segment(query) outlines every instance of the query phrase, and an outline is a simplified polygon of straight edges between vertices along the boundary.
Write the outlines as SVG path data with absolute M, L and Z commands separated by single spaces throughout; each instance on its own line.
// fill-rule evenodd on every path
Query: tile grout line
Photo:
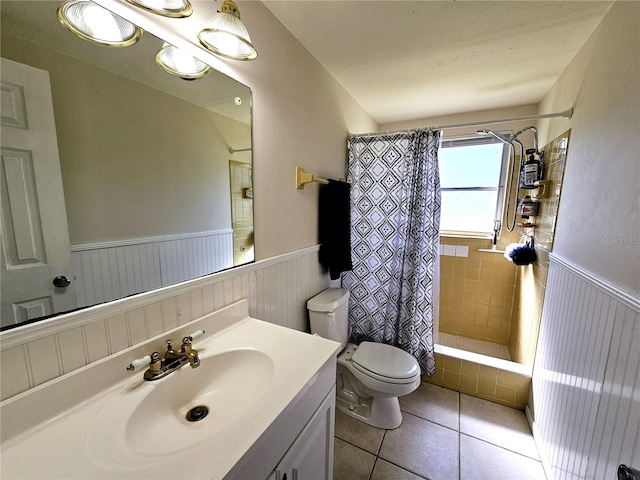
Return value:
M 388 430 L 385 429 L 381 440 L 374 456 L 374 462 L 371 470 L 369 476 L 369 480 L 371 480 L 377 463 L 380 457 L 379 456 L 383 442 Z
M 432 424 L 455 432 L 459 432 L 459 425 L 457 429 L 451 427 L 435 421 L 410 412 L 404 411 L 403 410 L 403 414 L 409 415 Z
M 535 458 L 528 455 L 511 449 L 489 441 L 485 439 L 477 437 L 468 433 L 464 433 L 460 432 L 461 437 L 463 435 L 469 438 L 472 438 L 488 445 L 499 448 L 503 450 L 520 456 L 540 463 L 542 461 L 538 458 Z M 539 457 L 539 452 L 537 452 L 537 453 Z
M 462 414 L 462 399 L 465 395 L 459 392 L 455 392 L 456 406 L 449 404 L 454 409 L 448 409 L 452 413 L 457 412 L 457 420 L 453 419 L 456 423 L 451 422 L 452 426 L 443 425 L 417 414 L 412 413 L 402 409 L 402 414 L 432 425 L 440 427 L 457 433 L 457 438 L 458 452 L 457 456 L 458 466 L 458 475 L 453 477 L 462 480 L 471 473 L 466 471 L 464 476 L 462 472 L 462 460 L 464 456 L 462 450 L 462 438 L 463 434 L 468 440 L 464 442 L 467 447 L 466 454 L 468 458 L 469 438 L 488 446 L 497 447 L 502 451 L 512 454 L 523 460 L 533 461 L 539 464 L 541 463 L 539 459 L 532 456 L 524 451 L 516 451 L 507 446 L 494 443 L 489 439 L 485 439 L 477 436 L 472 433 L 461 432 Z M 428 480 L 428 478 L 403 465 L 397 463 L 392 458 L 391 460 L 381 456 L 382 448 L 386 440 L 386 434 L 391 430 L 385 429 L 380 429 L 383 433 L 375 451 L 369 451 L 360 446 L 336 436 L 338 438 L 344 442 L 374 457 L 370 471 L 367 477 L 362 477 L 371 480 L 377 477 L 374 474 L 380 462 L 381 468 L 391 468 L 383 466 L 385 462 L 397 468 L 412 474 L 418 478 Z M 465 407 L 466 416 L 475 417 L 472 411 L 467 412 Z M 536 448 L 534 455 L 539 453 Z

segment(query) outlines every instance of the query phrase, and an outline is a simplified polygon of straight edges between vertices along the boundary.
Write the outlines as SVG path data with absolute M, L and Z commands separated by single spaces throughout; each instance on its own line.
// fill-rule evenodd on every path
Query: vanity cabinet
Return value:
M 259 479 L 274 480 L 333 480 L 334 431 L 336 388 L 336 358 L 333 354 L 299 392 L 278 417 L 228 473 L 223 480 L 255 480 Z
M 335 390 L 332 390 L 280 462 L 271 476 L 275 480 L 333 480 L 333 466 L 335 403 Z
M 171 478 L 188 464 L 189 478 L 224 480 L 332 480 L 337 343 L 248 317 L 248 301 L 243 300 L 126 350 L 4 401 L 0 404 L 2 479 L 27 479 L 161 480 Z M 199 329 L 211 332 L 198 343 L 201 361 L 199 369 L 183 368 L 155 382 L 144 382 L 140 372 L 130 373 L 124 367 L 134 359 L 157 349 L 167 336 L 181 338 Z M 176 410 L 192 404 L 208 406 L 212 413 L 197 426 L 182 420 L 184 412 Z M 170 432 L 170 443 L 148 441 L 160 431 Z

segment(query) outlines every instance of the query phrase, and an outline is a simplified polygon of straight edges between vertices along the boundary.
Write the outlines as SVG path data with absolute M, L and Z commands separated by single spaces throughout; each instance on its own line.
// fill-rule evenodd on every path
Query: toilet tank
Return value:
M 311 333 L 339 342 L 342 349 L 346 346 L 348 339 L 349 332 L 348 323 L 348 305 L 349 291 L 341 288 L 331 288 L 323 291 L 314 297 L 307 301 L 307 307 L 309 311 Z

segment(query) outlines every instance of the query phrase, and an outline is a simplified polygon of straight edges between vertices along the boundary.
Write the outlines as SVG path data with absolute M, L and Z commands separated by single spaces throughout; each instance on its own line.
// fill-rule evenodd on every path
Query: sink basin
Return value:
M 130 416 L 125 427 L 125 442 L 128 449 L 145 454 L 164 454 L 187 448 L 207 437 L 218 433 L 227 428 L 249 410 L 256 408 L 270 385 L 274 369 L 272 360 L 265 353 L 251 349 L 236 349 L 204 358 L 198 368 L 193 369 L 186 365 L 163 379 L 150 383 L 153 387 L 142 399 Z M 196 407 L 195 413 L 186 417 Z
M 200 366 L 194 369 L 187 364 L 163 378 L 153 381 L 143 381 L 141 371 L 135 380 L 120 386 L 102 399 L 100 408 L 87 427 L 84 443 L 86 452 L 96 465 L 111 469 L 115 465 L 130 468 L 143 468 L 147 462 L 162 462 L 211 438 L 225 439 L 229 433 L 249 422 L 273 393 L 273 388 L 279 381 L 275 364 L 278 354 L 271 342 L 241 340 L 228 341 L 218 340 L 214 344 L 200 348 Z M 187 420 L 187 414 L 197 406 L 197 412 L 207 411 L 207 415 L 196 421 Z

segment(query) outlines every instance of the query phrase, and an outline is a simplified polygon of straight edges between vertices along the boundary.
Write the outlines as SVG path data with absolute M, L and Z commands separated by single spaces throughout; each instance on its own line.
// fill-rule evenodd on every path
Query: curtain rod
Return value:
M 229 147 L 228 151 L 232 154 L 239 152 L 251 151 L 252 149 L 251 147 L 247 148 L 239 149 L 234 149 L 231 147 Z
M 561 117 L 569 119 L 572 118 L 573 112 L 573 108 L 570 108 L 564 111 L 553 113 L 505 119 L 473 122 L 466 123 L 442 125 L 440 126 L 425 127 L 423 128 L 441 130 L 490 125 L 496 124 L 517 122 L 521 121 L 543 119 L 557 117 Z M 350 134 L 350 138 L 355 138 L 380 135 L 383 134 L 391 134 L 416 131 L 418 129 L 403 129 L 403 130 L 376 132 L 372 132 L 361 134 Z

